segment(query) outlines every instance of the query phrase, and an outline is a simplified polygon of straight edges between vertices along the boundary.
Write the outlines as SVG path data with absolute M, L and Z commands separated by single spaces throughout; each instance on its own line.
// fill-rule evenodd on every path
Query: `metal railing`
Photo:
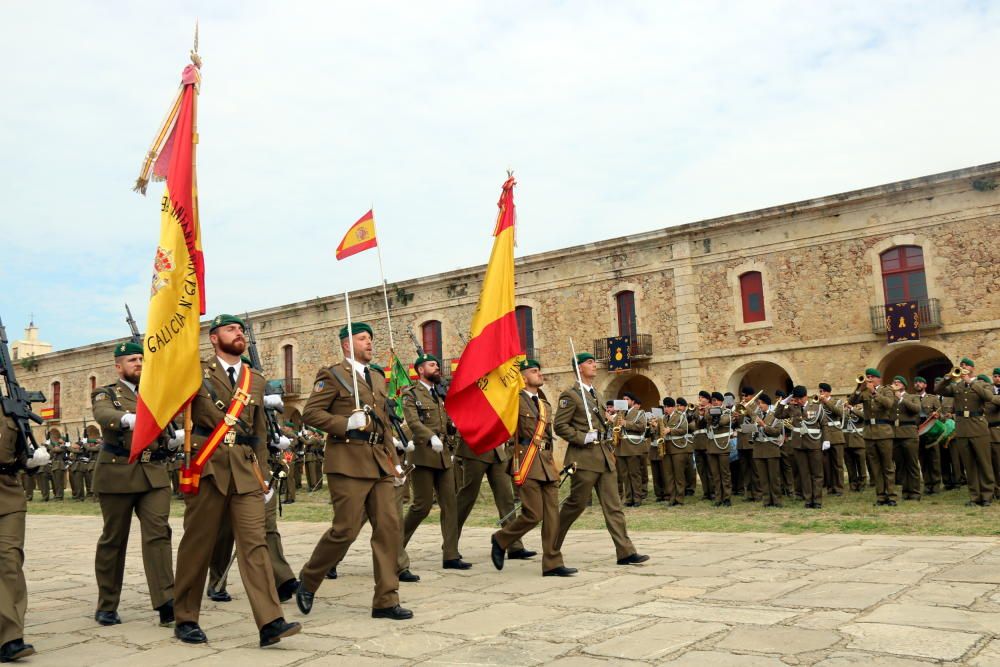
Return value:
M 918 325 L 922 329 L 929 329 L 941 327 L 940 305 L 938 298 L 914 300 L 918 303 L 918 311 L 920 320 Z M 884 333 L 887 331 L 886 310 L 886 305 L 879 305 L 870 307 L 870 316 L 872 329 L 873 333 Z
M 634 360 L 650 358 L 653 354 L 652 337 L 650 334 L 636 334 L 631 337 L 629 348 L 630 358 Z M 596 359 L 600 362 L 607 362 L 610 356 L 609 343 L 610 338 L 600 338 L 594 340 L 593 352 Z

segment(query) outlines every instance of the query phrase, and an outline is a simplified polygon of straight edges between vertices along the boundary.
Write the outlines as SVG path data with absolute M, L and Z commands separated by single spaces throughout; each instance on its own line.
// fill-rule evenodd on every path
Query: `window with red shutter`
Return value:
M 766 319 L 763 289 L 762 284 L 762 274 L 756 270 L 741 275 L 739 279 L 744 323 L 762 322 Z
M 924 300 L 928 297 L 922 250 L 919 246 L 898 246 L 882 253 L 880 257 L 886 304 Z
M 616 294 L 616 300 L 619 336 L 630 336 L 632 341 L 635 342 L 637 330 L 637 324 L 635 308 L 635 296 L 633 291 L 623 291 Z
M 430 354 L 440 359 L 442 358 L 442 333 L 440 321 L 433 320 L 424 323 L 422 326 L 422 345 L 425 353 Z

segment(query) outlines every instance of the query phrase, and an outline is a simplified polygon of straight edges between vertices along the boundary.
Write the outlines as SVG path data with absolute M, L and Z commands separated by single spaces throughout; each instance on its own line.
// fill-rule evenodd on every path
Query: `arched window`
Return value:
M 60 416 L 61 394 L 61 382 L 56 381 L 51 384 L 52 405 L 54 412 L 54 417 L 58 419 Z
M 422 324 L 422 345 L 425 353 L 433 355 L 439 359 L 442 359 L 442 335 L 441 322 L 436 320 L 432 320 Z
M 762 274 L 756 270 L 741 274 L 739 278 L 742 306 L 743 322 L 748 323 L 764 321 L 766 319 L 762 278 Z
M 880 255 L 881 267 L 886 304 L 891 304 L 910 301 L 926 300 L 928 296 L 922 249 L 918 246 L 898 246 L 884 252 Z
M 534 349 L 533 328 L 533 312 L 531 307 L 527 306 L 517 306 L 515 310 L 515 314 L 522 350 L 526 353 Z
M 284 378 L 286 389 L 291 387 L 294 374 L 293 371 L 293 364 L 294 360 L 293 355 L 293 346 L 289 344 L 282 347 Z
M 635 296 L 633 291 L 623 291 L 616 294 L 616 300 L 619 336 L 630 336 L 634 343 L 637 330 L 637 325 L 635 307 Z

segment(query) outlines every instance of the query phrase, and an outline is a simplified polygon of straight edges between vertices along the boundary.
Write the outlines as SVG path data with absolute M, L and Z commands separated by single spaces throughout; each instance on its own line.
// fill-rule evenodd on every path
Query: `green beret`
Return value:
M 576 365 L 582 364 L 584 362 L 590 360 L 595 360 L 595 356 L 587 352 L 583 352 L 576 355 L 575 360 Z
M 437 362 L 440 367 L 440 360 L 433 355 L 428 353 L 425 353 L 418 356 L 413 363 L 414 370 L 415 369 L 419 368 L 423 363 L 431 361 Z
M 522 372 L 529 369 L 534 368 L 541 370 L 541 365 L 537 360 L 531 359 L 526 359 L 520 363 L 520 369 Z
M 996 375 L 1000 375 L 1000 368 L 994 368 L 993 370 L 993 374 Z
M 144 352 L 142 345 L 129 341 L 117 345 L 114 350 L 114 357 L 117 358 L 123 356 L 128 356 L 137 354 L 142 355 Z
M 245 324 L 241 318 L 228 314 L 220 314 L 213 319 L 209 330 L 210 334 L 218 328 L 231 324 L 238 324 L 241 329 L 245 330 Z
M 904 386 L 908 386 L 908 382 L 907 382 L 906 378 L 900 375 L 898 375 L 893 378 L 894 381 L 898 381 L 904 385 Z
M 373 339 L 374 337 L 373 331 L 370 325 L 364 322 L 353 322 L 351 325 L 351 335 L 356 335 L 363 332 L 367 332 Z M 340 340 L 344 340 L 348 335 L 347 325 L 345 325 L 340 329 L 339 336 Z
M 992 381 L 990 377 L 984 374 L 980 374 L 979 376 L 978 374 L 976 379 L 981 380 L 988 383 L 992 383 Z
M 967 357 L 961 359 L 960 364 L 960 365 L 963 364 L 970 367 L 975 367 L 975 363 L 970 359 Z
M 864 371 L 866 376 L 871 376 L 881 378 L 881 373 L 875 368 L 868 368 Z
M 284 425 L 290 428 L 297 428 L 296 424 L 294 422 L 290 421 L 285 421 Z
M 925 384 L 927 384 L 927 380 L 923 377 L 918 375 L 914 377 L 914 383 L 921 382 Z

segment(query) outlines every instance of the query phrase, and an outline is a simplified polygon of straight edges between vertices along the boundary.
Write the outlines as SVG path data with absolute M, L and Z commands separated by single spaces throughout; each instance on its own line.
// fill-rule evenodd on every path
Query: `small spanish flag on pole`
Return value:
M 498 205 L 499 213 L 493 234 L 495 240 L 483 284 L 480 299 L 472 320 L 471 337 L 461 356 L 446 397 L 446 409 L 465 441 L 475 453 L 482 454 L 494 449 L 509 439 L 517 427 L 519 394 L 525 385 L 518 366 L 523 354 L 515 315 L 514 282 L 515 209 L 513 199 L 514 178 L 509 171 Z
M 369 211 L 351 226 L 336 249 L 336 259 L 340 260 L 378 245 L 377 240 L 373 210 Z

